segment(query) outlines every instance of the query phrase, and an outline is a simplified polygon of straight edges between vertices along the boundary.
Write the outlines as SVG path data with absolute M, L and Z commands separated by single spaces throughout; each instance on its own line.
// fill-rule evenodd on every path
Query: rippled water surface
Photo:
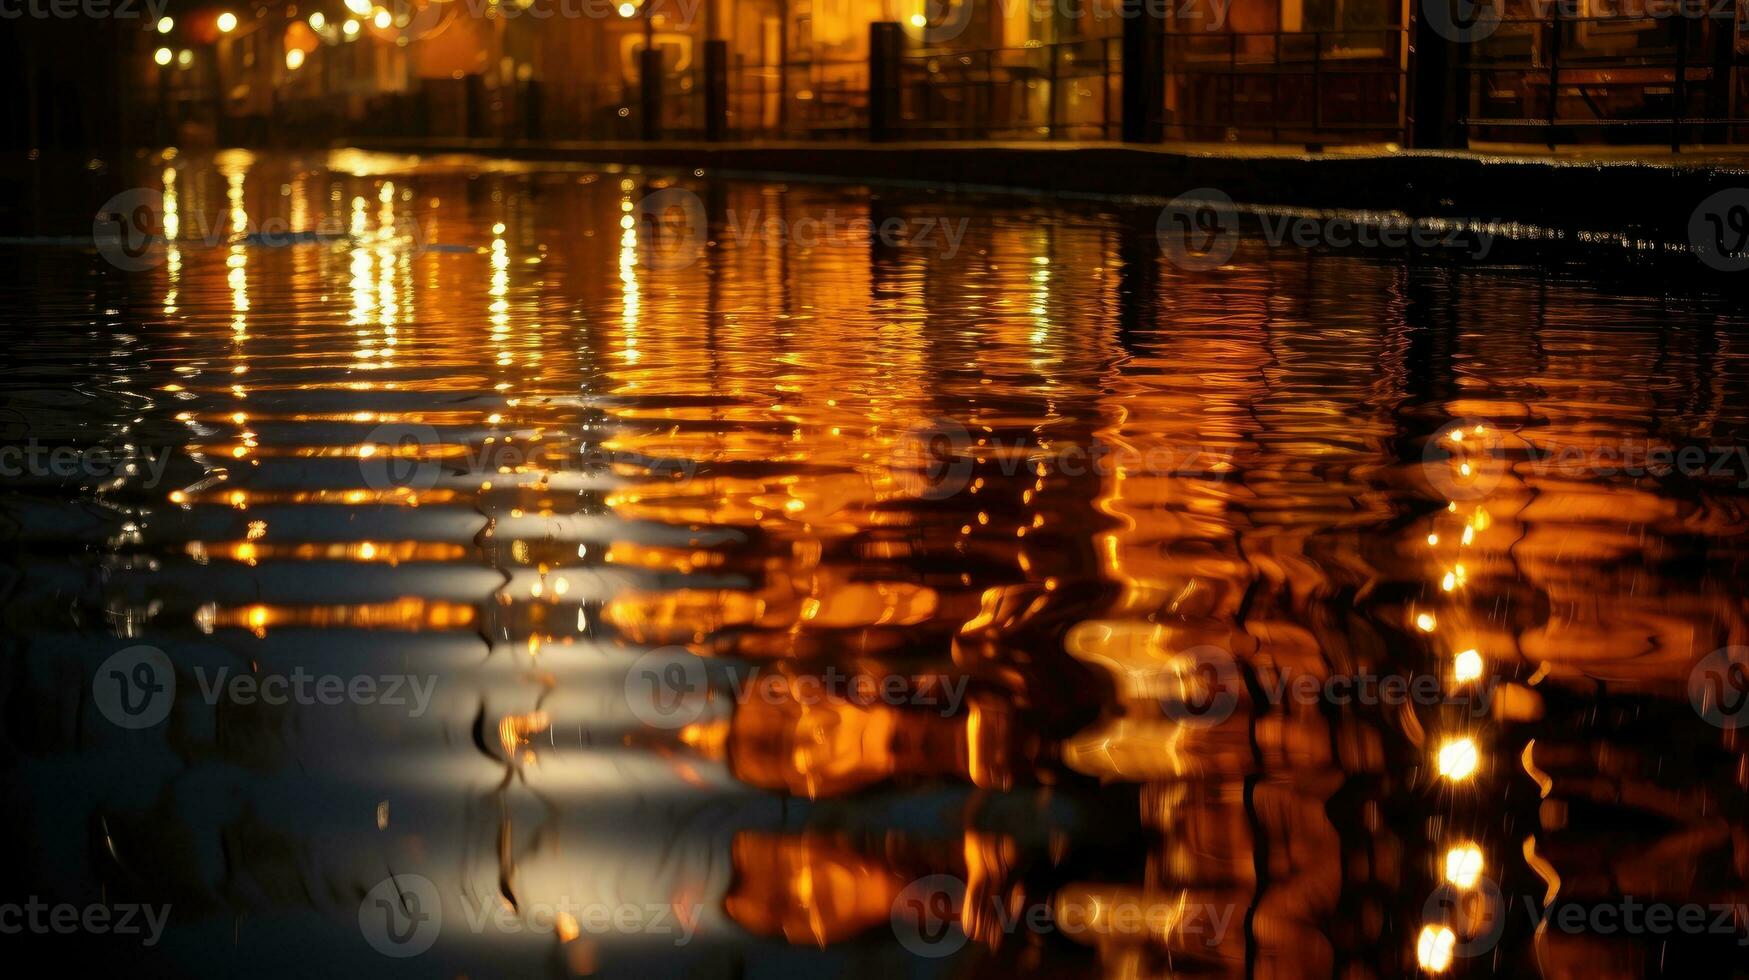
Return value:
M 0 387 L 9 464 L 3 495 L 5 774 L 14 901 L 169 905 L 161 937 L 65 936 L 66 955 L 159 973 L 699 976 L 1400 976 L 1451 957 L 1454 971 L 1597 977 L 1748 971 L 1749 916 L 1703 932 L 1537 929 L 1529 907 L 1748 902 L 1743 714 L 1745 618 L 1749 326 L 1708 299 L 1625 295 L 1538 268 L 1479 268 L 1244 243 L 1222 268 L 1186 272 L 1162 256 L 1153 213 L 853 188 L 361 156 L 274 157 L 235 153 L 144 162 L 129 200 L 176 241 L 96 249 L 33 224 L 3 249 L 9 368 Z M 102 195 L 68 191 L 64 235 L 83 236 Z

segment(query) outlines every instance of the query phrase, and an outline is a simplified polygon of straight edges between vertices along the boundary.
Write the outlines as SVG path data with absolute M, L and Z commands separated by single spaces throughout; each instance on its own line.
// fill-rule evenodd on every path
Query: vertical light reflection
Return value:
M 167 284 L 163 304 L 163 311 L 167 316 L 177 314 L 182 264 L 179 244 L 180 222 L 180 205 L 176 169 L 167 166 L 162 173 L 163 193 L 163 231 L 166 242 L 166 266 Z
M 375 319 L 377 295 L 373 273 L 373 251 L 367 243 L 368 217 L 368 204 L 363 196 L 354 196 L 351 201 L 349 235 L 353 245 L 349 253 L 351 277 L 349 283 L 352 301 L 347 324 L 353 328 L 358 345 L 355 355 L 360 367 L 374 370 L 376 354 L 371 327 Z
M 635 364 L 639 359 L 637 329 L 640 312 L 640 286 L 636 271 L 638 238 L 637 225 L 631 193 L 635 183 L 628 179 L 621 182 L 622 197 L 620 203 L 622 236 L 619 256 L 620 276 L 622 283 L 622 322 L 624 333 L 623 360 Z
M 381 366 L 388 367 L 398 341 L 396 325 L 400 311 L 396 278 L 397 264 L 397 232 L 394 208 L 395 187 L 392 181 L 385 181 L 379 192 L 377 243 L 375 250 L 377 274 L 376 289 L 377 322 L 381 328 L 380 343 L 376 350 Z

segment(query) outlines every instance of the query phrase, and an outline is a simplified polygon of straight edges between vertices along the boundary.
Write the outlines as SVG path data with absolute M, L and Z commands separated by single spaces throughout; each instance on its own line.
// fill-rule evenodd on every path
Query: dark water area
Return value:
M 1158 210 L 342 152 L 295 157 L 230 152 L 143 160 L 108 203 L 82 179 L 0 228 L 7 370 L 0 380 L 0 783 L 12 852 L 0 881 L 0 945 L 151 975 L 664 976 L 1724 976 L 1749 974 L 1749 765 L 1738 725 L 1749 721 L 1749 322 L 1730 295 L 1535 264 L 1480 264 L 1239 240 L 1224 263 L 1163 250 Z

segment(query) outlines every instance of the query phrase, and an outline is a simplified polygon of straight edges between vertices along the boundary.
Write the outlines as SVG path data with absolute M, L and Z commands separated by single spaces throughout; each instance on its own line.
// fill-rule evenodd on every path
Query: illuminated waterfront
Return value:
M 168 904 L 161 943 L 127 953 L 152 970 L 517 975 L 792 975 L 1398 976 L 1427 970 L 1637 976 L 1738 959 L 1749 922 L 1699 934 L 1532 930 L 1522 903 L 1739 905 L 1744 898 L 1742 672 L 1713 652 L 1749 643 L 1742 589 L 1749 478 L 1749 321 L 1713 299 L 1623 295 L 1570 275 L 1240 243 L 1229 262 L 1195 270 L 1162 251 L 1156 210 L 1033 204 L 932 194 L 338 153 L 297 159 L 233 152 L 150 159 L 139 173 L 161 242 L 110 250 L 6 246 L 14 330 L 6 395 L 8 446 L 103 448 L 114 469 L 7 474 L 10 789 L 22 880 L 56 901 Z M 143 646 L 162 652 L 175 694 L 131 701 L 139 660 L 123 661 L 120 708 L 104 699 L 112 656 Z M 443 924 L 417 956 L 372 925 L 436 901 Z M 1494 893 L 1504 933 L 1473 920 Z M 82 940 L 70 957 L 114 954 L 106 939 Z

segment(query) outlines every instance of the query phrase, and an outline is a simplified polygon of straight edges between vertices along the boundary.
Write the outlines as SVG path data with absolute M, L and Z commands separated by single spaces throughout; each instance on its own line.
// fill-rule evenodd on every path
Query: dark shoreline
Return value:
M 1166 200 L 1195 189 L 1216 187 L 1247 208 L 1387 213 L 1472 223 L 1518 224 L 1566 235 L 1624 235 L 1664 243 L 1686 243 L 1695 208 L 1713 193 L 1749 186 L 1749 161 L 1694 160 L 1652 161 L 1515 157 L 1433 151 L 1299 153 L 1131 147 L 1113 144 L 792 143 L 610 143 L 376 139 L 345 142 L 359 149 L 421 154 L 477 154 L 522 160 L 634 165 L 670 170 L 706 170 L 717 176 L 814 177 L 880 185 L 909 185 L 1141 203 Z

